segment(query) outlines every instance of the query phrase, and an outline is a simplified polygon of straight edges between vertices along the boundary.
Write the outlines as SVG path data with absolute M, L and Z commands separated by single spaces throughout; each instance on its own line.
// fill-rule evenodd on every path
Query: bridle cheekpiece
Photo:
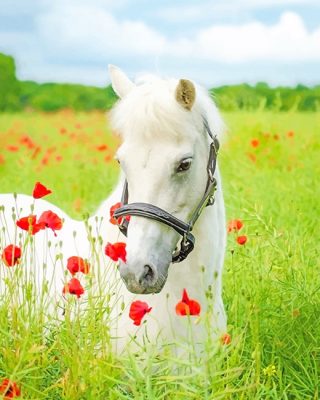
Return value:
M 116 219 L 127 216 L 137 216 L 152 219 L 162 223 L 176 230 L 182 237 L 180 244 L 180 248 L 173 253 L 172 258 L 172 263 L 178 263 L 184 260 L 194 248 L 195 242 L 194 236 L 191 232 L 195 224 L 205 207 L 214 204 L 217 185 L 214 175 L 216 167 L 216 163 L 219 147 L 219 142 L 216 136 L 213 135 L 208 123 L 207 119 L 203 116 L 203 122 L 205 130 L 212 140 L 209 150 L 209 157 L 207 165 L 207 171 L 208 177 L 204 194 L 198 205 L 187 223 L 181 220 L 164 210 L 151 204 L 138 202 L 128 204 L 129 193 L 127 180 L 125 181 L 121 200 L 122 206 L 113 212 Z M 121 223 L 117 224 L 120 230 L 126 237 L 129 222 L 126 218 L 122 218 Z

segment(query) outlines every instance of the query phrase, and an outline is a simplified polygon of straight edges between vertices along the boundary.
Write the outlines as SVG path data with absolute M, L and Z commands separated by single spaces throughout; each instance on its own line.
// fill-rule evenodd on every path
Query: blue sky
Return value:
M 272 85 L 320 84 L 320 0 L 170 0 L 15 0 L 0 0 L 0 51 L 14 56 L 17 63 L 17 74 L 20 79 L 32 79 L 38 81 L 76 82 L 103 86 L 109 83 L 106 64 L 111 63 L 119 66 L 132 77 L 145 73 L 155 73 L 164 76 L 187 77 L 207 86 L 214 86 L 232 83 L 266 81 Z

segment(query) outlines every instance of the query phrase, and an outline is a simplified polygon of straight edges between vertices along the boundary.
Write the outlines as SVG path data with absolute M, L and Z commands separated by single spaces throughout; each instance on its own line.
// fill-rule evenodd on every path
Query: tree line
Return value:
M 17 79 L 14 58 L 0 53 L 0 112 L 9 111 L 18 111 L 29 109 L 49 112 L 69 108 L 77 111 L 106 110 L 110 109 L 115 102 L 117 98 L 110 85 L 104 88 L 74 84 L 45 83 L 41 84 L 33 81 L 21 81 Z M 244 84 L 223 86 L 210 89 L 212 95 L 221 109 L 226 111 L 241 110 L 249 110 L 302 111 L 320 111 L 320 85 L 309 87 L 300 84 L 295 87 L 281 87 L 271 88 L 267 83 L 261 82 L 254 85 Z

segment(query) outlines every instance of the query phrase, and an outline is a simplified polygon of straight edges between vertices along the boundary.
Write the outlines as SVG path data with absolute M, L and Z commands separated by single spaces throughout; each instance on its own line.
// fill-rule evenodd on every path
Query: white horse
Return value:
M 208 178 L 207 166 L 212 139 L 207 132 L 208 128 L 219 140 L 225 127 L 216 107 L 205 90 L 186 80 L 164 80 L 153 78 L 136 85 L 117 67 L 111 65 L 109 69 L 113 88 L 120 98 L 111 115 L 111 124 L 123 141 L 116 154 L 122 169 L 120 181 L 116 189 L 87 222 L 74 221 L 58 208 L 44 200 L 34 200 L 31 196 L 6 194 L 0 195 L 0 206 L 4 206 L 4 210 L 0 211 L 0 224 L 4 225 L 0 232 L 0 252 L 8 244 L 24 245 L 25 252 L 19 265 L 9 268 L 0 262 L 0 287 L 2 299 L 8 294 L 8 277 L 13 280 L 18 269 L 20 282 L 25 282 L 20 278 L 30 279 L 37 289 L 47 294 L 42 297 L 44 308 L 54 301 L 63 305 L 62 287 L 70 277 L 65 267 L 67 258 L 76 255 L 89 259 L 92 267 L 89 290 L 104 297 L 109 292 L 110 310 L 109 321 L 116 321 L 113 335 L 117 337 L 116 349 L 122 349 L 132 335 L 144 336 L 145 332 L 151 342 L 159 339 L 159 334 L 167 343 L 185 336 L 187 318 L 176 315 L 175 306 L 181 299 L 183 288 L 187 289 L 190 298 L 198 300 L 202 307 L 199 322 L 192 325 L 194 341 L 204 340 L 205 322 L 201 317 L 210 309 L 209 325 L 217 337 L 226 331 L 226 318 L 222 298 L 222 272 L 225 247 L 225 214 L 220 173 L 217 165 L 214 173 L 217 183 L 214 204 L 203 209 L 192 230 L 195 240 L 195 248 L 183 262 L 172 264 L 172 255 L 180 241 L 180 235 L 171 227 L 154 219 L 131 215 L 126 237 L 119 233 L 118 227 L 109 222 L 109 207 L 120 201 L 125 179 L 128 183 L 129 203 L 142 202 L 156 206 L 182 221 L 188 222 L 204 195 Z M 18 214 L 16 218 L 32 214 L 38 215 L 50 209 L 64 219 L 64 227 L 54 236 L 49 230 L 41 231 L 32 237 L 30 250 L 23 244 L 29 236 L 14 225 L 12 214 Z M 121 261 L 117 269 L 102 252 L 106 242 L 126 241 L 126 263 Z M 145 317 L 146 323 L 136 328 L 128 315 L 129 305 L 136 299 L 147 302 L 152 309 Z M 112 296 L 116 292 L 117 300 L 112 302 Z M 45 284 L 48 292 L 42 291 Z M 78 302 L 85 302 L 81 297 Z

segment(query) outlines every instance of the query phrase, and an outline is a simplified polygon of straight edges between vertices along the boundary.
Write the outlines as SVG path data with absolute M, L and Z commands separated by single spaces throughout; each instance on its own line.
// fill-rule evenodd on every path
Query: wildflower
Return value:
M 287 137 L 290 138 L 294 137 L 294 131 L 291 131 L 287 132 Z
M 60 134 L 63 135 L 68 131 L 63 127 L 61 128 L 60 129 Z
M 129 312 L 129 317 L 134 321 L 134 325 L 139 326 L 144 316 L 152 310 L 152 307 L 149 307 L 147 303 L 138 300 L 133 302 L 132 301 Z
M 40 153 L 41 149 L 39 146 L 37 146 L 34 151 L 32 155 L 31 154 L 31 159 L 35 159 L 38 155 Z
M 248 158 L 254 163 L 257 161 L 256 155 L 251 153 L 247 153 Z
M 21 257 L 21 250 L 20 248 L 16 246 L 11 244 L 4 248 L 2 255 L 3 262 L 4 262 L 6 266 L 11 267 L 18 263 Z
M 245 235 L 241 235 L 243 236 L 238 236 L 237 239 L 236 238 L 238 244 L 240 245 L 244 245 L 247 241 L 247 236 Z
M 34 143 L 30 137 L 26 135 L 20 138 L 20 142 L 21 144 L 26 146 L 27 148 L 32 149 L 35 147 L 36 147 Z
M 243 226 L 243 222 L 239 219 L 233 219 L 235 220 L 230 220 L 228 224 L 227 229 L 228 233 L 231 233 L 233 231 L 239 231 Z
M 16 225 L 23 230 L 27 231 L 29 234 L 34 235 L 38 232 L 43 229 L 45 229 L 45 224 L 43 223 L 37 223 L 36 221 L 36 217 L 35 215 L 31 215 L 29 216 L 20 218 L 20 219 L 16 221 Z
M 263 369 L 263 374 L 266 376 L 271 377 L 275 375 L 276 375 L 276 369 L 275 365 L 272 364 Z
M 189 299 L 186 289 L 183 290 L 182 300 L 176 304 L 176 314 L 180 316 L 184 316 L 188 315 L 195 316 L 200 315 L 201 307 L 198 301 L 191 299 Z
M 84 294 L 84 289 L 80 282 L 77 278 L 73 278 L 64 286 L 63 291 L 64 296 L 67 293 L 74 295 L 76 295 L 78 299 L 79 298 Z
M 101 144 L 103 145 L 99 145 L 95 148 L 99 151 L 104 151 L 108 149 L 108 146 L 105 144 Z
M 69 257 L 67 261 L 67 268 L 72 275 L 76 274 L 76 273 L 80 272 L 84 274 L 88 274 L 89 272 L 90 267 L 89 263 L 82 258 L 77 256 L 71 256 L 73 257 Z
M 40 224 L 44 224 L 45 227 L 49 228 L 53 231 L 55 236 L 57 236 L 55 231 L 57 230 L 61 230 L 63 225 L 63 221 L 62 220 L 58 215 L 53 212 L 49 210 L 44 212 L 43 212 L 40 217 L 38 223 Z
M 8 145 L 7 148 L 8 151 L 13 152 L 17 152 L 19 149 L 19 147 L 14 145 Z
M 33 196 L 36 200 L 37 199 L 41 198 L 47 195 L 52 193 L 52 191 L 51 190 L 46 188 L 46 187 L 39 182 L 36 182 L 35 187 L 34 185 Z
M 43 165 L 48 165 L 49 160 L 49 156 L 47 155 L 46 155 L 42 158 L 41 163 Z
M 252 139 L 251 142 L 251 146 L 254 148 L 258 147 L 260 143 L 258 139 Z
M 109 221 L 111 224 L 116 225 L 121 224 L 123 218 L 122 217 L 116 218 L 114 216 L 114 212 L 121 207 L 122 207 L 122 203 L 121 202 L 117 202 L 117 203 L 110 207 L 110 209 L 109 214 L 110 212 L 110 217 Z M 125 219 L 128 221 L 130 221 L 130 216 L 125 216 Z
M 296 318 L 300 316 L 300 310 L 298 309 L 294 309 L 292 312 L 292 317 Z
M 16 397 L 20 397 L 21 393 L 21 391 L 16 382 L 13 382 L 8 379 L 9 378 L 4 378 L 1 383 L 0 386 L 0 393 L 3 397 L 4 400 L 12 399 Z
M 82 208 L 82 202 L 81 198 L 76 198 L 73 202 L 73 207 L 75 211 L 80 212 Z
M 105 248 L 105 254 L 109 257 L 114 261 L 118 261 L 120 259 L 119 258 L 125 262 L 126 262 L 126 243 L 121 242 L 117 242 L 113 244 L 109 243 L 108 242 Z
M 231 342 L 231 335 L 227 333 L 226 333 L 222 335 L 221 338 L 221 343 L 224 345 L 229 345 Z
M 274 134 L 273 137 L 274 140 L 278 141 L 280 138 L 278 134 Z

